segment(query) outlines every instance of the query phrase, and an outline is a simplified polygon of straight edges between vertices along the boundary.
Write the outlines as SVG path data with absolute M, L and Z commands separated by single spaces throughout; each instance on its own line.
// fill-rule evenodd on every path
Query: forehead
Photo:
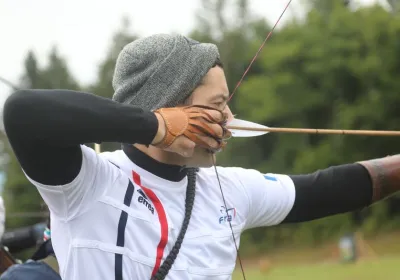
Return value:
M 196 89 L 193 93 L 193 98 L 206 98 L 210 99 L 219 97 L 225 99 L 229 97 L 229 92 L 226 80 L 225 74 L 222 68 L 218 67 L 212 67 L 204 77 L 200 85 Z

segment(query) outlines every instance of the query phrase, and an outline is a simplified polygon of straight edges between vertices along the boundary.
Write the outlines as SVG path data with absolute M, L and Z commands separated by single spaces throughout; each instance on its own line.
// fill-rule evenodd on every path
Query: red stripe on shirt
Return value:
M 164 251 L 168 241 L 168 224 L 165 211 L 163 206 L 161 202 L 153 191 L 141 185 L 140 175 L 133 171 L 132 173 L 135 184 L 139 185 L 143 190 L 148 198 L 150 199 L 154 206 L 157 212 L 160 224 L 161 230 L 161 235 L 159 243 L 157 247 L 156 256 L 156 260 L 154 268 L 152 274 L 153 277 L 158 270 L 161 264 L 161 261 L 163 257 Z

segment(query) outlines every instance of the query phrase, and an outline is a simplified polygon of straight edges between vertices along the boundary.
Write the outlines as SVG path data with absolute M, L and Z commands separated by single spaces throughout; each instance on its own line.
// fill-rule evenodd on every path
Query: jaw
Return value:
M 193 157 L 189 158 L 185 158 L 186 163 L 185 164 L 186 167 L 199 168 L 208 168 L 214 166 L 214 165 L 216 161 L 216 153 L 215 153 L 203 148 L 199 148 L 197 149 L 196 149 L 194 154 Z
M 182 166 L 185 166 L 185 158 L 175 153 L 166 151 L 158 148 L 151 145 L 147 147 L 147 146 L 140 144 L 133 144 L 133 146 L 134 146 L 152 158 L 162 163 L 166 164 Z
M 183 157 L 175 153 L 165 151 L 161 149 L 157 148 L 153 146 L 146 147 L 145 145 L 138 144 L 134 144 L 134 146 L 154 159 L 160 162 L 167 164 L 183 166 L 190 168 L 208 168 L 213 166 L 216 161 L 216 153 L 200 147 L 196 148 L 192 157 L 188 158 Z

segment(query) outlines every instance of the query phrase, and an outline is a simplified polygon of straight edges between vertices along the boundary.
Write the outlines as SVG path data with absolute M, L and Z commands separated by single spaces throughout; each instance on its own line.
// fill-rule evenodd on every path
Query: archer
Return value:
M 396 156 L 331 167 L 311 174 L 292 175 L 272 174 L 264 176 L 266 172 L 235 167 L 215 167 L 216 153 L 225 146 L 230 135 L 225 126 L 233 117 L 228 105 L 229 93 L 217 46 L 207 43 L 200 43 L 180 35 L 155 35 L 134 41 L 126 46 L 119 55 L 113 81 L 114 92 L 113 101 L 87 93 L 64 90 L 20 90 L 11 95 L 4 106 L 4 124 L 11 145 L 27 177 L 37 188 L 51 212 L 52 241 L 63 279 L 207 279 L 213 275 L 219 275 L 219 279 L 230 279 L 236 263 L 238 241 L 242 232 L 249 228 L 304 222 L 366 207 L 396 192 L 400 186 L 400 157 Z M 118 142 L 123 144 L 120 150 L 98 154 L 85 143 Z M 235 218 L 219 224 L 221 204 L 227 209 L 235 208 Z

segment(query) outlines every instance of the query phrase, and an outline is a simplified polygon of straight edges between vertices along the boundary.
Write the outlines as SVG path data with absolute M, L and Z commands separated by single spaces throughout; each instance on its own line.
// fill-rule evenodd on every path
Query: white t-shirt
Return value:
M 97 154 L 90 148 L 82 145 L 83 161 L 81 171 L 75 180 L 69 184 L 61 186 L 46 186 L 31 180 L 51 210 L 52 243 L 59 262 L 61 277 L 68 280 L 150 279 L 153 271 L 157 269 L 171 250 L 178 236 L 184 216 L 187 177 L 178 182 L 169 181 L 152 174 L 133 163 L 122 150 Z M 189 226 L 177 258 L 166 279 L 188 279 L 197 280 L 204 279 L 223 280 L 231 279 L 237 256 L 228 219 L 231 220 L 237 243 L 244 229 L 279 224 L 287 215 L 293 206 L 295 195 L 294 184 L 287 175 L 263 174 L 254 170 L 218 167 L 218 172 L 229 213 L 227 217 L 214 168 L 200 169 L 197 178 L 195 202 Z

